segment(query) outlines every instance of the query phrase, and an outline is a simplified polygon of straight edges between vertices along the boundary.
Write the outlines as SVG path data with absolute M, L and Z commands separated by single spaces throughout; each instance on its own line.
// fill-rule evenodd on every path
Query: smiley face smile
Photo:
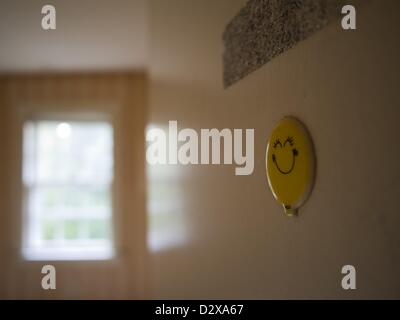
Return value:
M 298 155 L 298 150 L 294 148 L 290 151 L 292 151 L 292 159 L 290 168 L 287 170 L 282 170 L 279 165 L 275 153 L 272 154 L 272 160 L 274 163 L 279 172 L 286 175 L 292 172 L 295 166 L 296 158 Z M 277 150 L 278 146 L 282 149 L 286 147 L 286 146 L 293 147 L 294 143 L 293 139 L 292 137 L 288 137 L 282 145 L 281 141 L 278 139 L 276 140 L 273 147 Z

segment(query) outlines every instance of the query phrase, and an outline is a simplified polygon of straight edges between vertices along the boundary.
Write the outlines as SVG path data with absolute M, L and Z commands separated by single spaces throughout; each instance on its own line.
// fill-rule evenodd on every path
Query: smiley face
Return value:
M 314 180 L 315 164 L 315 158 L 313 146 L 310 135 L 304 125 L 298 119 L 291 117 L 284 117 L 274 128 L 268 141 L 266 155 L 266 168 L 269 186 L 276 200 L 281 204 L 288 215 L 295 215 L 298 209 L 306 200 L 311 192 Z
M 273 146 L 274 150 L 274 153 L 272 153 L 272 160 L 276 167 L 279 172 L 283 174 L 288 174 L 292 172 L 295 167 L 296 159 L 299 153 L 297 149 L 295 148 L 294 147 L 294 141 L 293 137 L 288 136 L 284 141 L 283 144 L 280 139 L 281 138 L 276 139 Z M 284 169 L 279 163 L 277 156 L 277 154 L 279 154 L 284 157 L 289 157 L 290 161 L 289 159 L 290 164 L 288 168 Z

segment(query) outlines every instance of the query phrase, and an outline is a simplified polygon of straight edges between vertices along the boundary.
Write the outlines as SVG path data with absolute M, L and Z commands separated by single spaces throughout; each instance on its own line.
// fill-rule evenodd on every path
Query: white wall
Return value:
M 0 61 L 0 72 L 14 73 L 61 71 L 68 72 L 74 71 L 78 72 L 89 71 L 141 70 L 146 67 L 147 59 L 148 19 L 147 0 L 53 0 L 48 2 L 40 0 L 1 0 L 0 5 L 0 42 L 2 47 Z M 41 13 L 42 7 L 47 4 L 52 4 L 56 10 L 56 30 L 50 30 L 44 31 L 41 26 L 42 19 L 45 15 Z
M 150 237 L 162 228 L 165 246 L 153 251 L 151 272 L 153 297 L 161 298 L 400 298 L 400 238 L 397 228 L 400 222 L 397 200 L 400 196 L 398 134 L 399 106 L 398 83 L 400 47 L 397 34 L 399 1 L 370 1 L 358 8 L 358 31 L 343 32 L 338 21 L 275 59 L 227 90 L 222 89 L 222 34 L 224 27 L 246 1 L 242 0 L 199 1 L 195 0 L 151 0 L 150 119 L 154 125 L 166 125 L 169 120 L 178 120 L 179 127 L 208 128 L 255 128 L 255 170 L 252 176 L 235 177 L 233 166 L 180 166 L 160 168 L 163 178 L 150 178 L 149 201 L 163 206 L 161 228 L 154 218 L 158 209 L 150 208 Z M 296 219 L 286 217 L 268 189 L 264 167 L 266 140 L 275 123 L 284 115 L 295 115 L 307 124 L 315 143 L 318 163 L 316 185 L 311 197 Z M 352 263 L 357 269 L 357 291 L 349 292 L 341 290 L 341 266 Z M 155 191 L 161 179 L 164 190 Z

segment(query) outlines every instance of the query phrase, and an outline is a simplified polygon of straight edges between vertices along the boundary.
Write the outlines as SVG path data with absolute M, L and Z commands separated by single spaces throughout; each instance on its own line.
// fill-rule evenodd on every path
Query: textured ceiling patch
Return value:
M 224 70 L 224 86 L 228 87 L 234 83 L 280 54 L 292 47 L 298 42 L 308 37 L 325 26 L 333 19 L 340 15 L 342 0 L 249 0 L 245 6 L 228 24 L 223 34 L 224 50 L 223 58 Z

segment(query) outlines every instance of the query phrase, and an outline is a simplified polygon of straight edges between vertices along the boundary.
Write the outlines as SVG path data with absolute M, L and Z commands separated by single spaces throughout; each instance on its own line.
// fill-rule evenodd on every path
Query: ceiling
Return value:
M 147 49 L 147 0 L 54 0 L 50 1 L 30 0 L 0 0 L 0 72 L 15 72 L 97 70 L 142 69 L 146 67 Z M 42 16 L 41 9 L 46 4 L 52 4 L 56 9 L 56 30 L 42 30 L 41 25 Z

